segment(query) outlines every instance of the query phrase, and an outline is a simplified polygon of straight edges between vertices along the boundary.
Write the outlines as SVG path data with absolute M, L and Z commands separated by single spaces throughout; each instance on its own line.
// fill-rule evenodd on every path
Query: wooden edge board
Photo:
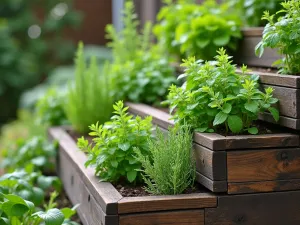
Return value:
M 237 183 L 235 182 L 229 182 L 228 185 L 228 194 L 246 194 L 250 193 L 269 192 L 290 191 L 295 190 L 299 190 L 300 188 L 300 179 L 290 179 L 288 180 L 276 180 L 268 181 L 248 182 Z
M 262 37 L 263 32 L 264 28 L 265 27 L 244 27 L 243 29 L 242 27 L 242 32 L 243 36 L 252 37 Z
M 122 197 L 119 192 L 115 189 L 111 183 L 107 182 L 100 182 L 94 175 L 94 170 L 90 168 L 85 168 L 84 164 L 87 159 L 86 155 L 78 149 L 74 141 L 66 131 L 62 128 L 58 127 L 59 128 L 50 128 L 48 132 L 52 139 L 59 141 L 60 147 L 60 151 L 64 151 L 65 153 L 70 159 L 74 164 L 82 177 L 83 181 L 96 199 L 99 203 L 105 213 L 109 215 L 113 214 L 117 214 L 117 203 Z
M 198 172 L 196 172 L 196 180 L 202 185 L 208 189 L 213 192 L 224 193 L 222 192 L 227 192 L 227 181 L 214 181 L 208 178 L 202 174 Z
M 143 212 L 164 211 L 170 210 L 193 209 L 197 209 L 213 207 L 217 207 L 217 198 L 215 195 L 208 193 L 197 193 L 193 194 L 172 195 L 160 196 L 156 196 L 134 197 L 125 197 L 119 201 L 118 208 L 118 214 L 135 213 Z
M 273 116 L 269 113 L 266 112 L 260 115 L 259 114 L 259 119 L 264 121 L 272 123 L 281 125 L 282 126 L 296 130 L 300 130 L 300 118 L 298 119 L 288 117 L 284 116 L 280 116 L 278 123 L 275 120 L 274 122 Z
M 265 84 L 277 86 L 287 87 L 294 88 L 300 88 L 300 76 L 292 75 L 288 75 L 278 74 L 270 72 L 266 72 L 258 71 L 253 70 L 247 74 L 251 75 L 252 74 L 256 74 L 260 76 L 260 83 Z M 241 74 L 242 73 L 241 69 L 237 69 L 236 72 Z

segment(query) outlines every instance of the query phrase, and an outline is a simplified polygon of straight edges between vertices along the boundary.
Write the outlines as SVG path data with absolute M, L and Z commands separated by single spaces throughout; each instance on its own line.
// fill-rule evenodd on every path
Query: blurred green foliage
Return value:
M 20 96 L 24 90 L 35 85 L 44 79 L 46 75 L 56 64 L 65 62 L 71 59 L 75 49 L 72 42 L 63 39 L 63 30 L 67 27 L 74 27 L 78 26 L 81 20 L 81 14 L 73 10 L 71 0 L 2 0 L 0 6 L 0 104 L 2 105 L 0 113 L 0 124 L 6 122 L 8 119 L 16 117 L 16 113 Z

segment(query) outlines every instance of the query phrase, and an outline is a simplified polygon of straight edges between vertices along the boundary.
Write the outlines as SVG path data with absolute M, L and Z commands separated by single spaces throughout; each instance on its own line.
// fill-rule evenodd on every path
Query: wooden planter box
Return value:
M 272 87 L 274 90 L 274 97 L 278 98 L 279 102 L 277 108 L 279 109 L 280 117 L 278 124 L 285 127 L 297 130 L 300 130 L 300 76 L 290 75 L 283 75 L 267 72 L 262 72 L 252 71 L 251 74 L 258 74 L 260 77 L 260 83 L 262 84 L 262 88 Z M 269 113 L 265 113 L 259 117 L 261 120 L 269 122 L 276 123 L 272 117 Z M 240 70 L 237 71 L 240 72 Z
M 300 209 L 299 198 L 300 200 L 300 191 L 279 192 L 254 194 L 234 195 L 214 194 L 209 192 L 205 193 L 173 196 L 124 197 L 109 183 L 105 182 L 100 182 L 94 175 L 93 169 L 85 169 L 84 164 L 86 157 L 83 153 L 79 151 L 74 140 L 69 135 L 64 128 L 51 128 L 49 131 L 50 138 L 59 141 L 59 157 L 58 161 L 59 175 L 63 182 L 66 192 L 73 204 L 80 204 L 78 213 L 84 225 L 186 225 L 235 225 L 239 224 L 250 225 L 284 225 L 298 225 L 300 221 L 299 213 Z M 216 162 L 213 157 L 209 162 Z
M 252 135 L 224 136 L 214 133 L 194 133 L 194 148 L 196 157 L 197 171 L 197 181 L 204 186 L 213 192 L 225 192 L 229 194 L 234 194 L 264 192 L 295 190 L 300 190 L 300 151 L 299 136 L 294 134 L 284 133 L 278 134 Z M 146 105 L 136 104 L 129 103 L 129 111 L 136 115 L 144 116 L 149 115 L 153 117 L 153 123 L 164 129 L 166 129 L 173 124 L 168 114 L 162 111 Z
M 261 41 L 264 27 L 253 27 L 251 28 L 246 28 L 242 29 L 243 38 L 240 42 L 234 56 L 234 62 L 241 65 L 244 64 L 249 66 L 260 67 L 272 67 L 273 62 L 274 62 L 280 58 L 276 50 L 270 48 L 266 49 L 262 57 L 260 59 L 259 57 L 255 55 L 255 49 L 256 45 Z

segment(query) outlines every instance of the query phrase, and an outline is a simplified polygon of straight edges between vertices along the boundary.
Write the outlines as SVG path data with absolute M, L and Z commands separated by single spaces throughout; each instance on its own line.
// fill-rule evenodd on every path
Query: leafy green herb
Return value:
M 231 6 L 240 11 L 240 15 L 243 20 L 244 25 L 252 27 L 263 26 L 266 24 L 261 19 L 264 11 L 268 11 L 272 13 L 272 14 L 281 9 L 281 2 L 283 2 L 283 0 L 230 0 L 230 2 Z
M 38 118 L 38 122 L 41 124 L 45 124 L 49 126 L 55 126 L 68 124 L 64 109 L 65 101 L 64 95 L 61 93 L 59 93 L 57 89 L 53 88 L 48 90 L 45 96 L 38 101 L 36 107 L 36 114 Z
M 55 164 L 56 148 L 56 143 L 50 143 L 43 137 L 36 136 L 26 141 L 21 140 L 18 144 L 18 148 L 15 150 L 8 149 L 2 150 L 2 154 L 3 158 L 2 163 L 1 161 L 0 166 L 6 170 L 11 172 L 16 169 L 20 169 L 25 168 L 28 166 L 32 166 L 43 170 L 49 172 L 54 171 Z
M 171 194 L 174 195 L 183 193 L 186 189 L 194 183 L 195 175 L 195 161 L 193 157 L 192 136 L 190 129 L 189 130 L 186 126 L 178 130 L 174 128 L 169 132 L 166 138 L 165 135 L 158 127 L 156 133 L 157 140 L 149 139 L 149 147 L 150 155 L 146 156 L 137 148 L 137 160 L 142 162 L 143 168 L 143 178 L 147 186 L 147 191 L 153 194 L 162 194 L 167 195 Z
M 138 26 L 139 24 L 134 9 L 133 1 L 127 1 L 125 5 L 124 16 L 123 14 L 124 29 L 118 33 L 112 25 L 108 25 L 106 30 L 108 34 L 107 37 L 113 40 L 108 44 L 113 50 L 113 56 L 114 60 L 110 70 L 116 87 L 113 91 L 115 98 L 119 100 L 121 99 L 136 102 L 141 102 L 149 104 L 156 104 L 165 99 L 169 87 L 172 83 L 176 83 L 174 68 L 171 67 L 168 59 L 162 51 L 155 46 L 151 44 L 151 29 L 152 27 L 150 23 L 146 23 L 142 34 L 138 34 Z
M 92 57 L 89 67 L 87 67 L 85 61 L 83 53 L 83 43 L 80 42 L 78 48 L 75 60 L 76 68 L 74 85 L 70 85 L 66 97 L 65 111 L 68 119 L 76 131 L 82 133 L 88 132 L 88 127 L 89 125 L 98 121 L 102 123 L 106 122 L 110 118 L 112 111 L 113 99 L 110 92 L 113 86 L 108 76 L 107 65 L 100 74 L 96 59 L 97 58 Z
M 137 116 L 134 118 L 126 112 L 129 107 L 124 107 L 123 102 L 119 101 L 113 106 L 115 115 L 111 119 L 111 121 L 107 122 L 103 125 L 95 124 L 90 126 L 91 132 L 88 134 L 96 138 L 93 139 L 94 144 L 89 144 L 87 140 L 83 137 L 79 139 L 77 144 L 79 148 L 87 153 L 89 157 L 85 165 L 88 166 L 95 166 L 96 169 L 95 174 L 100 177 L 101 180 L 113 182 L 117 182 L 125 178 L 129 183 L 141 181 L 141 176 L 139 171 L 141 168 L 141 163 L 136 160 L 134 150 L 135 147 L 139 148 L 142 154 L 146 155 L 149 153 L 147 144 L 147 140 L 151 134 L 151 124 L 152 118 L 147 116 L 144 120 Z
M 256 75 L 246 75 L 247 69 L 244 65 L 242 75 L 236 74 L 236 68 L 230 60 L 231 57 L 227 55 L 225 49 L 220 49 L 217 56 L 215 57 L 216 61 L 203 63 L 201 60 L 197 61 L 192 57 L 184 60 L 182 66 L 186 67 L 185 73 L 178 78 L 186 78 L 186 83 L 181 87 L 171 86 L 167 101 L 165 103 L 170 105 L 171 112 L 176 108 L 175 113 L 173 117 L 175 121 L 184 124 L 185 122 L 193 127 L 197 132 L 217 132 L 221 130 L 225 130 L 225 132 L 239 133 L 245 131 L 254 134 L 259 131 L 253 127 L 252 122 L 257 119 L 260 112 L 270 111 L 276 121 L 278 121 L 279 117 L 278 111 L 271 106 L 279 100 L 272 96 L 273 88 L 266 88 L 264 93 L 259 90 L 258 79 L 260 78 Z
M 167 1 L 167 6 L 163 7 L 159 13 L 157 18 L 160 23 L 154 27 L 154 31 L 161 46 L 165 51 L 180 57 L 187 57 L 189 54 L 207 60 L 211 60 L 218 48 L 222 47 L 222 46 L 232 50 L 236 50 L 237 41 L 241 36 L 240 27 L 241 21 L 238 15 L 232 11 L 228 3 L 217 4 L 215 0 L 208 0 L 200 5 L 183 1 L 173 3 L 172 1 Z
M 277 12 L 277 14 L 285 13 L 277 19 L 277 22 L 274 21 L 274 15 L 270 15 L 269 11 L 264 13 L 263 19 L 267 20 L 268 22 L 264 29 L 262 41 L 256 46 L 256 53 L 260 58 L 264 52 L 264 49 L 267 47 L 278 49 L 279 54 L 283 55 L 284 57 L 273 64 L 274 65 L 278 65 L 280 68 L 279 72 L 283 74 L 300 74 L 300 63 L 299 65 L 300 57 L 300 22 L 300 2 L 297 0 L 290 0 L 282 3 L 283 9 Z

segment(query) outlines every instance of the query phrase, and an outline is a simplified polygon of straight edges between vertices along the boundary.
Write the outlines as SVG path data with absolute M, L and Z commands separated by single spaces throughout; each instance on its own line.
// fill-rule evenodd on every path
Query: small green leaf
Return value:
M 227 114 L 229 114 L 230 113 L 232 109 L 232 105 L 228 103 L 225 103 L 223 106 L 223 110 L 222 111 Z
M 117 168 L 118 166 L 118 162 L 114 160 L 113 161 L 112 159 L 111 164 L 114 168 Z
M 228 125 L 230 130 L 234 133 L 238 133 L 242 130 L 243 126 L 243 122 L 241 118 L 238 116 L 234 115 L 230 115 L 228 118 Z
M 256 113 L 258 112 L 258 103 L 253 101 L 251 102 L 249 102 L 245 103 L 244 108 L 245 106 L 245 109 L 251 112 Z
M 135 180 L 137 175 L 137 171 L 133 170 L 132 170 L 128 172 L 127 173 L 127 178 L 130 183 L 131 183 Z
M 221 110 L 216 116 L 213 122 L 213 126 L 215 126 L 221 124 L 225 122 L 228 116 L 229 115 L 223 112 Z
M 256 135 L 254 134 L 258 134 L 258 129 L 255 127 L 250 127 L 252 128 L 248 128 L 248 132 L 251 134 Z
M 255 48 L 255 52 L 256 56 L 259 56 L 257 57 L 261 58 L 264 52 L 264 48 L 262 40 L 261 42 L 259 42 Z
M 124 151 L 127 151 L 130 147 L 130 143 L 127 142 L 127 143 L 118 144 L 118 147 Z
M 42 219 L 45 223 L 47 225 L 61 225 L 64 221 L 65 218 L 63 213 L 58 209 L 54 208 L 55 209 L 51 209 L 46 212 L 43 212 L 41 211 L 34 214 L 33 215 L 37 216 Z
M 209 128 L 207 127 L 202 127 L 204 128 L 199 128 L 195 129 L 195 132 L 200 132 L 200 133 L 204 132 Z
M 230 40 L 230 36 L 228 35 L 222 35 L 224 36 L 220 36 L 213 39 L 213 43 L 218 46 L 224 46 L 228 44 Z
M 269 111 L 272 115 L 275 121 L 278 122 L 279 120 L 279 112 L 276 108 L 272 107 L 268 108 Z

